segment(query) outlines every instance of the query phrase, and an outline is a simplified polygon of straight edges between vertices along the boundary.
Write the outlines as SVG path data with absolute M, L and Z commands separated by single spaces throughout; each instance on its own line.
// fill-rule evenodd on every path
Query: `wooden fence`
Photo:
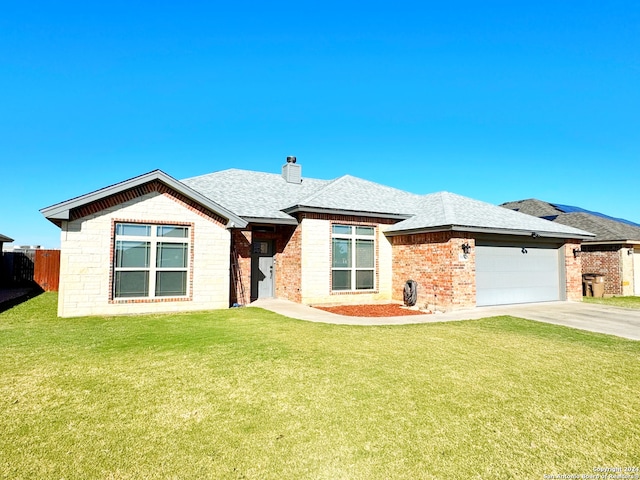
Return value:
M 34 282 L 40 286 L 45 291 L 58 291 L 60 270 L 60 250 L 35 250 L 34 269 Z
M 27 286 L 35 284 L 45 291 L 57 291 L 59 286 L 60 258 L 60 250 L 52 250 L 30 249 L 25 251 L 4 252 L 0 264 L 0 286 L 11 287 Z

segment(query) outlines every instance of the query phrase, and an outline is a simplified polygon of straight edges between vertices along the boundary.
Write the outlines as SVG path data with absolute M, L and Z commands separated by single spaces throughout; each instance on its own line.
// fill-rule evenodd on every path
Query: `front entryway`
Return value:
M 254 240 L 252 244 L 251 269 L 251 301 L 260 298 L 274 298 L 274 255 L 273 240 Z

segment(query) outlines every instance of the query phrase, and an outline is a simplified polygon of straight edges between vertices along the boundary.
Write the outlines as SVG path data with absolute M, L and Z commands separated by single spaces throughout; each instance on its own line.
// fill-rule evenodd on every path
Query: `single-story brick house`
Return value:
M 557 223 L 592 232 L 596 237 L 584 240 L 581 247 L 582 272 L 586 274 L 593 273 L 604 275 L 604 294 L 610 296 L 640 296 L 640 225 L 628 220 L 612 217 L 578 207 L 559 204 L 554 204 L 536 199 L 526 199 L 502 204 L 503 207 L 549 220 Z
M 481 305 L 581 299 L 581 263 L 573 252 L 590 233 L 446 192 L 420 196 L 348 175 L 330 181 L 302 177 L 301 166 L 290 156 L 279 174 L 230 169 L 179 181 L 157 170 L 40 210 L 44 216 L 61 228 L 61 271 L 58 314 L 62 316 L 144 313 L 223 308 L 265 297 L 277 297 L 305 304 L 335 304 L 401 301 L 407 280 L 418 282 L 417 306 L 445 310 Z

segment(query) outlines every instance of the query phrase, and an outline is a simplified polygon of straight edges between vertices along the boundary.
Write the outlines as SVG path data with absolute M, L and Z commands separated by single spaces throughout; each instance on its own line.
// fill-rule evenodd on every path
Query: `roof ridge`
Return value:
M 306 197 L 297 200 L 298 204 L 302 204 L 302 202 L 309 202 L 318 197 L 320 194 L 322 192 L 330 186 L 333 185 L 339 181 L 350 175 L 343 175 L 343 176 L 336 178 L 332 180 L 327 180 L 328 183 Z
M 444 191 L 439 192 L 442 204 L 445 217 L 446 220 L 453 224 L 456 216 L 456 213 L 454 208 L 450 201 L 451 195 L 448 191 Z

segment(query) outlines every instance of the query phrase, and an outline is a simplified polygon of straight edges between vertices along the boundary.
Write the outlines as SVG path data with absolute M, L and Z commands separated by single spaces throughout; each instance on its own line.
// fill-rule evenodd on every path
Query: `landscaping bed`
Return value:
M 399 304 L 363 304 L 361 305 L 346 305 L 326 307 L 322 306 L 314 307 L 322 310 L 341 315 L 361 317 L 388 317 L 410 315 L 421 315 L 431 313 L 418 310 L 411 309 Z

